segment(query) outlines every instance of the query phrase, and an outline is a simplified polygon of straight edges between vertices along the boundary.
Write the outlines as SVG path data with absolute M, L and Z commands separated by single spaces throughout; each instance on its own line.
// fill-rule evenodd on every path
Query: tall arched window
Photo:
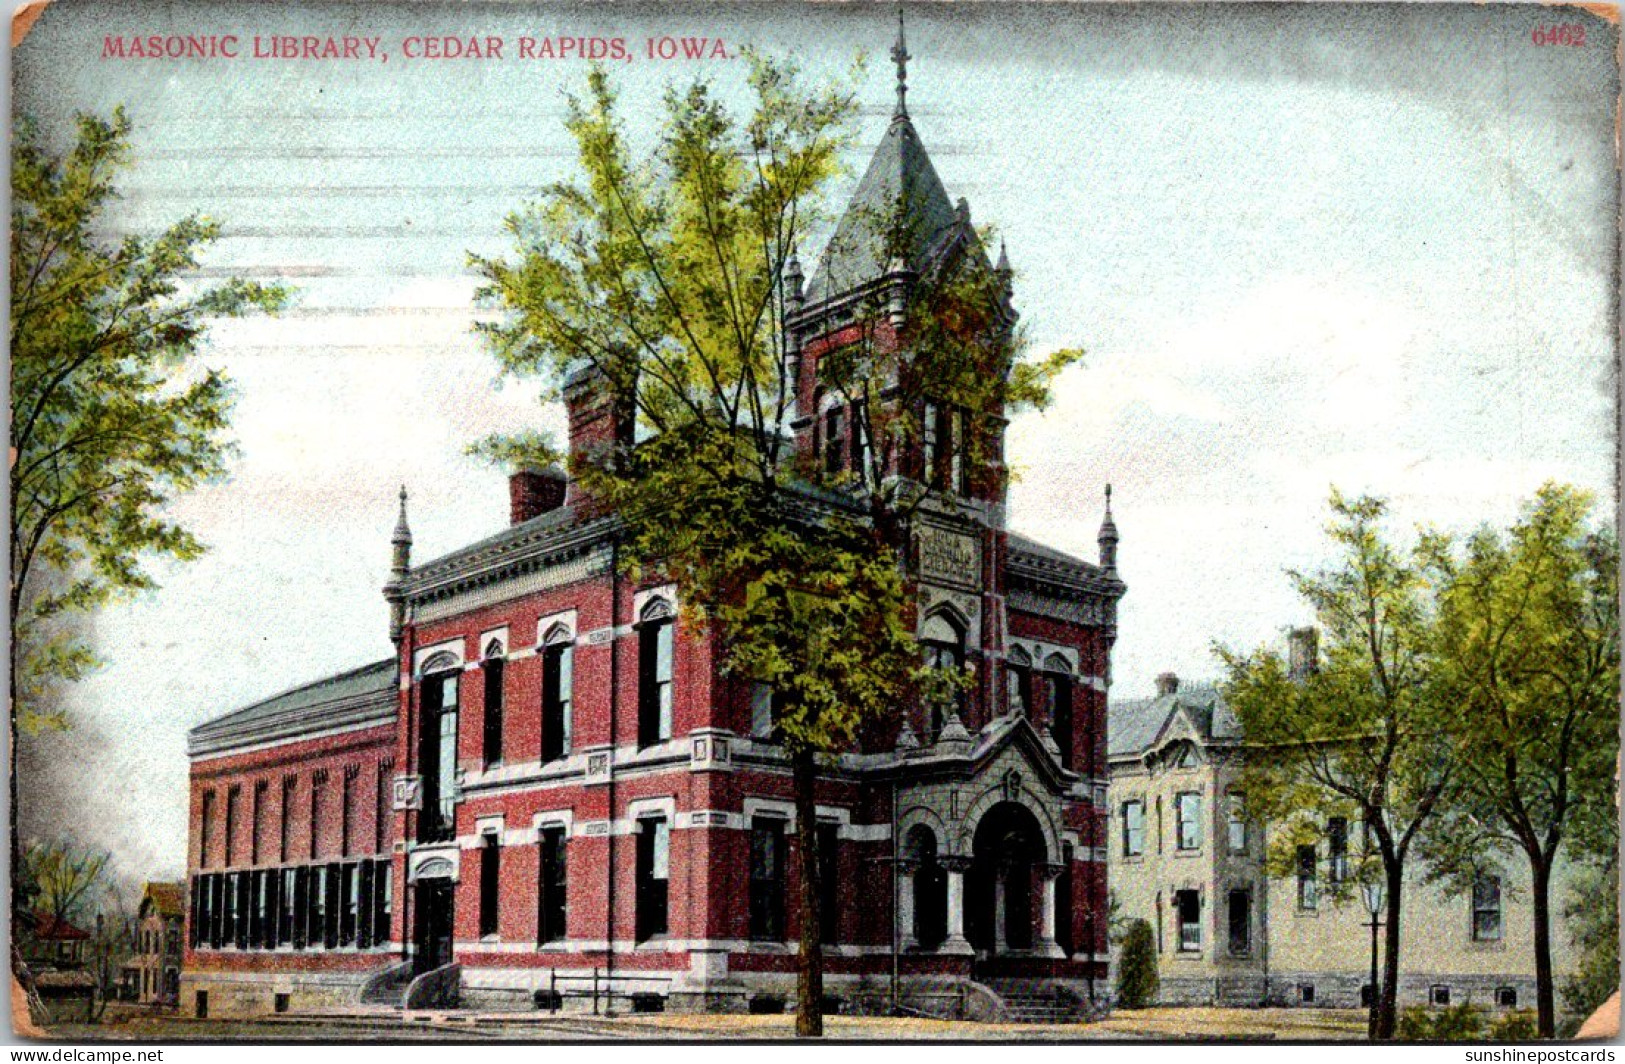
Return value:
M 543 638 L 543 712 L 541 746 L 541 760 L 548 761 L 566 756 L 571 750 L 573 688 L 573 635 L 565 624 L 554 624 Z
M 419 832 L 421 842 L 451 838 L 454 820 L 458 722 L 458 676 L 456 659 L 450 654 L 435 655 L 423 666 L 424 676 L 420 685 L 421 726 L 419 746 L 419 767 L 423 785 Z
M 644 607 L 639 619 L 639 746 L 648 746 L 671 738 L 673 721 L 674 630 L 675 615 L 670 603 L 661 598 L 652 598 Z
M 1070 666 L 1064 658 L 1057 654 L 1052 654 L 1045 661 L 1045 677 L 1048 689 L 1048 722 L 1051 735 L 1060 751 L 1062 767 L 1071 769 L 1073 762 L 1073 686 Z
M 946 614 L 939 612 L 928 617 L 921 629 L 922 651 L 925 665 L 929 668 L 957 671 L 962 669 L 965 659 L 965 630 Z M 962 694 L 957 693 L 950 698 L 933 697 L 928 708 L 928 741 L 934 741 L 940 733 L 949 707 L 960 710 L 963 703 Z
M 485 647 L 482 665 L 484 702 L 483 711 L 483 763 L 488 766 L 501 762 L 503 758 L 504 696 L 504 649 L 500 640 L 492 639 Z

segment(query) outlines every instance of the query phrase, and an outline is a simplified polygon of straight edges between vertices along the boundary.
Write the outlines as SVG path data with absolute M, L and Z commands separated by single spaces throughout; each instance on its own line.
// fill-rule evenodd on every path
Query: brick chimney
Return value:
M 512 525 L 518 525 L 542 514 L 559 508 L 564 503 L 568 481 L 564 472 L 556 468 L 541 469 L 527 468 L 513 473 L 510 478 L 510 520 Z
M 1288 638 L 1288 662 L 1289 676 L 1296 680 L 1303 679 L 1313 674 L 1318 668 L 1318 631 L 1313 626 L 1291 629 Z
M 631 447 L 635 422 L 635 407 L 628 401 L 617 401 L 604 371 L 592 363 L 583 361 L 567 375 L 563 389 L 569 428 L 569 458 L 573 469 L 582 464 L 600 465 L 615 462 L 617 451 Z M 579 478 L 570 477 L 564 501 L 573 505 L 584 500 Z
M 1166 672 L 1159 675 L 1156 679 L 1156 689 L 1158 697 L 1176 694 L 1179 687 L 1179 678 L 1175 673 Z

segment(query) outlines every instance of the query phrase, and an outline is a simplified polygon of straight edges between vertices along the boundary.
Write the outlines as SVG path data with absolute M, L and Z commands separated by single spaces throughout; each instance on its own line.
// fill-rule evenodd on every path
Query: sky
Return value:
M 1330 557 L 1323 530 L 1330 487 L 1390 498 L 1396 534 L 1507 523 L 1545 479 L 1579 483 L 1615 510 L 1614 29 L 1582 13 L 1517 6 L 909 4 L 910 113 L 948 191 L 1006 239 L 1034 355 L 1081 345 L 1087 357 L 1058 381 L 1054 406 L 1010 425 L 1012 526 L 1090 560 L 1110 482 L 1124 579 L 1112 698 L 1146 695 L 1159 672 L 1213 678 L 1213 643 L 1254 648 L 1311 619 L 1284 573 Z M 108 4 L 57 0 L 13 55 L 13 102 L 65 147 L 73 110 L 129 110 L 135 157 L 107 231 L 153 233 L 192 210 L 224 223 L 202 274 L 280 280 L 297 290 L 288 313 L 215 325 L 202 357 L 237 383 L 233 431 L 242 451 L 229 479 L 180 499 L 173 515 L 211 546 L 202 561 L 153 567 L 162 590 L 104 610 L 94 630 L 106 666 L 66 695 L 75 729 L 25 748 L 23 832 L 51 832 L 69 813 L 131 876 L 183 873 L 187 729 L 284 688 L 390 655 L 383 585 L 399 485 L 407 485 L 419 562 L 501 529 L 508 516 L 503 474 L 464 455 L 467 444 L 494 431 L 563 427 L 536 387 L 503 380 L 475 337 L 469 253 L 505 253 L 502 218 L 571 168 L 562 101 L 587 75 L 584 61 L 518 59 L 518 37 L 625 37 L 637 59 L 615 65 L 634 141 L 649 139 L 663 88 L 703 75 L 742 103 L 738 61 L 650 61 L 645 38 L 689 35 L 796 57 L 810 82 L 855 75 L 862 108 L 837 198 L 852 188 L 892 109 L 893 5 Z M 254 35 L 376 36 L 387 61 L 101 59 L 105 36 L 177 33 Z M 502 60 L 409 60 L 406 38 L 476 35 L 507 41 Z M 1533 30 L 1559 21 L 1585 25 L 1584 46 L 1536 46 Z

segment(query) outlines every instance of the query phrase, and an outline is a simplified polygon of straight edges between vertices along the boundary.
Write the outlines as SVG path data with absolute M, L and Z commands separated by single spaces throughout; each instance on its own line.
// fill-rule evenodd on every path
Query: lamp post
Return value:
M 1378 988 L 1378 930 L 1383 924 L 1378 918 L 1384 904 L 1384 887 L 1380 879 L 1370 878 L 1362 883 L 1363 900 L 1370 916 L 1369 926 L 1371 930 L 1368 1026 L 1368 1038 L 1374 1041 L 1376 1037 L 1380 994 Z

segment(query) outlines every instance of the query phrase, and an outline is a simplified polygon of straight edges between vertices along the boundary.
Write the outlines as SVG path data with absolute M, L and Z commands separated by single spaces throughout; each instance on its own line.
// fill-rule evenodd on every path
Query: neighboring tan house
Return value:
M 1144 918 L 1153 928 L 1159 958 L 1160 998 L 1163 1003 L 1361 1007 L 1370 1002 L 1371 921 L 1358 890 L 1346 882 L 1364 855 L 1360 822 L 1329 819 L 1317 844 L 1303 846 L 1295 875 L 1268 879 L 1261 869 L 1267 837 L 1243 818 L 1241 725 L 1212 685 L 1181 686 L 1176 676 L 1163 674 L 1154 697 L 1110 704 L 1108 731 L 1111 814 L 1109 880 L 1117 920 Z M 1424 882 L 1420 864 L 1408 871 L 1403 907 L 1400 1005 L 1470 1003 L 1505 1008 L 1534 1006 L 1534 961 L 1527 864 L 1510 855 L 1499 876 L 1485 877 L 1475 889 L 1451 897 Z M 1574 966 L 1560 920 L 1554 931 L 1554 967 L 1560 978 Z M 1294 631 L 1292 659 L 1298 668 L 1314 660 L 1314 632 Z M 1552 898 L 1564 897 L 1560 880 Z
M 133 938 L 134 954 L 125 967 L 133 973 L 135 999 L 143 1003 L 173 1005 L 178 1001 L 185 915 L 185 885 L 173 882 L 148 882 L 139 907 Z

